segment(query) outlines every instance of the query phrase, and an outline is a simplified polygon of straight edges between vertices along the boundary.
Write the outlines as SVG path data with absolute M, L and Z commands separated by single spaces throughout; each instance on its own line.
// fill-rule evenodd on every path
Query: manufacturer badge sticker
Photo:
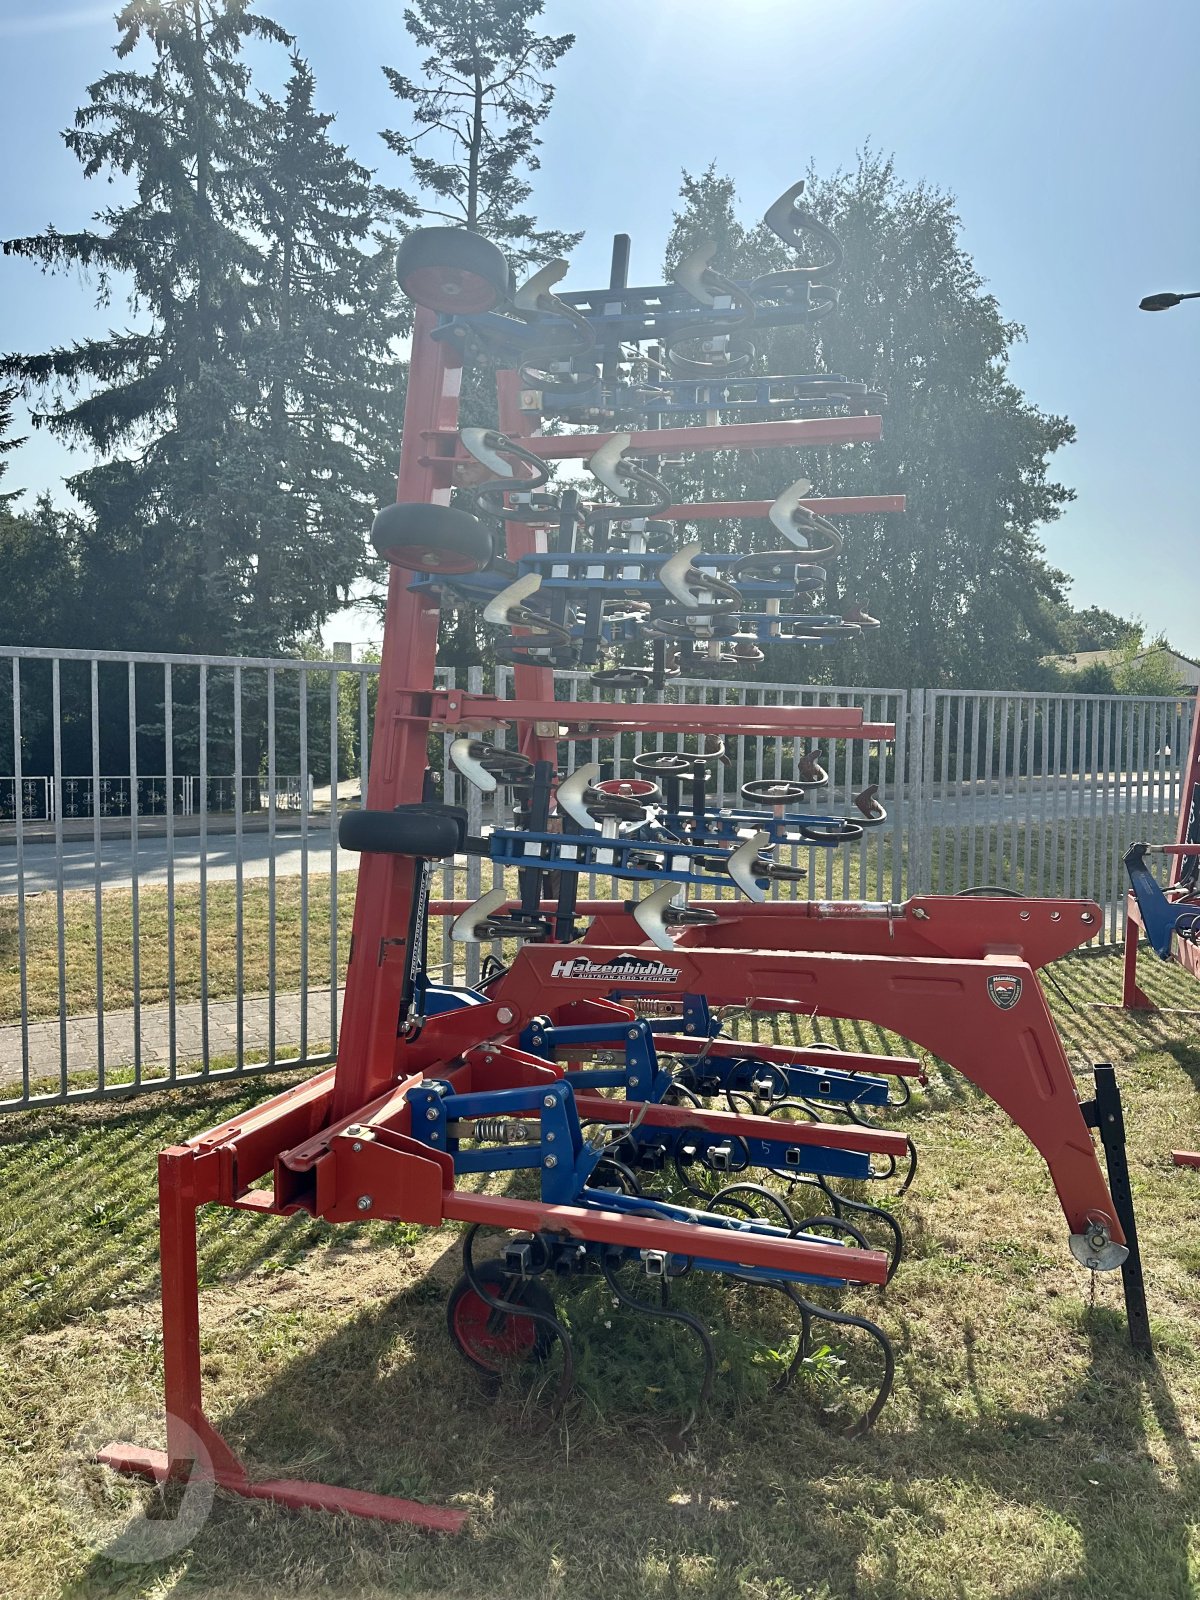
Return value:
M 989 998 L 1000 1010 L 1011 1010 L 1019 1000 L 1022 992 L 1023 982 L 1021 976 L 1009 974 L 991 975 L 986 982 Z
M 582 956 L 553 962 L 549 975 L 553 979 L 583 979 L 588 981 L 658 983 L 669 984 L 677 982 L 681 971 L 656 960 L 650 960 L 629 954 L 623 954 L 604 964 L 597 964 Z

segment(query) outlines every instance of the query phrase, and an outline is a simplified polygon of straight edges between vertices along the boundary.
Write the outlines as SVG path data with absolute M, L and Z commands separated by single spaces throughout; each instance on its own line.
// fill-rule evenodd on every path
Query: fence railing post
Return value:
M 926 730 L 926 689 L 916 688 L 909 691 L 906 738 L 907 773 L 898 771 L 897 780 L 905 786 L 907 820 L 907 839 L 904 844 L 907 868 L 906 891 L 909 896 L 927 891 L 930 878 L 930 861 L 931 845 L 925 784 Z
M 0 1110 L 199 1080 L 209 1071 L 210 1020 L 250 1005 L 270 1060 L 238 1059 L 233 1075 L 326 1063 L 323 1051 L 306 1060 L 307 1012 L 299 1057 L 276 1061 L 258 1003 L 280 984 L 293 1010 L 304 1002 L 308 958 L 309 841 L 315 785 L 305 675 L 331 671 L 329 662 L 128 654 L 0 646 L 21 681 L 13 715 L 44 731 L 50 747 L 26 758 L 23 745 L 0 778 L 0 895 L 24 896 L 49 892 L 57 901 L 52 950 L 39 949 L 58 977 L 57 1005 L 31 1018 L 24 1003 L 21 1049 L 0 1055 Z M 858 783 L 880 782 L 892 822 L 887 834 L 868 835 L 854 851 L 809 850 L 809 899 L 862 894 L 892 900 L 990 883 L 1052 895 L 1093 893 L 1106 903 L 1101 942 L 1118 937 L 1124 908 L 1123 848 L 1135 837 L 1161 842 L 1174 836 L 1180 797 L 1179 764 L 1196 703 L 1186 695 L 1124 699 L 1064 692 L 892 690 L 700 679 L 670 685 L 668 703 L 695 704 L 753 705 L 848 704 L 896 724 L 894 754 L 825 741 L 814 750 L 837 776 L 827 804 L 845 810 Z M 66 893 L 82 879 L 99 897 L 96 943 L 102 972 L 111 938 L 97 835 L 126 825 L 147 852 L 147 816 L 165 813 L 168 860 L 167 985 L 155 966 L 152 999 L 137 992 L 133 1006 L 163 1003 L 170 1014 L 167 1076 L 144 1068 L 134 1086 L 123 1079 L 137 1063 L 137 1020 L 117 998 L 104 1022 L 103 1050 L 83 1051 L 67 1017 L 102 1009 L 68 962 Z M 210 888 L 240 856 L 249 817 L 266 801 L 269 866 L 299 893 L 300 927 L 282 960 L 268 933 L 266 979 L 251 942 L 232 985 L 228 976 L 230 895 Z M 168 753 L 163 774 L 141 771 L 133 734 L 154 740 L 152 704 L 108 703 L 108 684 L 120 685 L 143 662 L 166 669 L 162 732 Z M 252 729 L 265 714 L 256 685 L 264 670 L 288 685 L 288 723 L 242 764 L 231 692 L 243 672 L 250 686 L 245 712 Z M 795 772 L 799 754 L 781 736 L 739 738 L 723 799 L 748 778 Z M 129 723 L 129 772 L 99 772 L 96 710 Z M 450 767 L 443 738 L 444 793 L 466 803 L 473 835 L 504 815 Z M 371 663 L 339 666 L 359 681 L 345 708 L 357 728 L 358 775 L 370 736 Z M 480 858 L 471 856 L 463 868 L 443 867 L 441 897 L 475 899 L 488 885 Z M 339 863 L 335 833 L 339 689 L 331 674 L 329 871 L 334 884 Z M 477 977 L 481 951 L 444 942 L 441 972 Z M 181 885 L 199 938 L 175 952 L 173 886 Z M 66 833 L 92 838 L 95 861 L 71 864 L 63 851 Z M 264 886 L 243 867 L 242 910 L 257 920 Z M 601 756 L 601 740 L 581 735 L 568 744 L 567 765 Z M 596 695 L 585 674 L 562 674 L 555 687 L 573 699 Z M 643 748 L 640 735 L 611 740 L 611 758 L 618 767 Z M 48 848 L 29 855 L 28 824 L 45 816 Z M 201 999 L 178 1007 L 180 962 Z M 493 671 L 499 697 L 512 696 L 512 668 L 498 664 Z M 299 807 L 300 831 L 275 828 L 279 810 Z M 465 674 L 468 690 L 480 693 L 491 672 L 476 665 Z M 333 1008 L 340 969 L 331 932 L 329 980 Z M 99 708 L 79 690 L 98 669 Z M 137 882 L 143 911 L 159 889 Z M 149 945 L 142 937 L 140 978 L 147 983 Z M 328 903 L 331 926 L 339 900 L 331 884 Z M 199 822 L 176 834 L 176 814 Z

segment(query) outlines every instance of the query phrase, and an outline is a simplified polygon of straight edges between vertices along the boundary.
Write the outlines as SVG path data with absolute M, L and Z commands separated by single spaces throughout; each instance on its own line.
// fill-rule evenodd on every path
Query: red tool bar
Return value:
M 443 1205 L 445 1219 L 479 1223 L 484 1226 L 532 1231 L 549 1230 L 575 1238 L 643 1249 L 656 1249 L 683 1256 L 701 1256 L 736 1266 L 773 1268 L 846 1282 L 885 1284 L 890 1263 L 885 1252 L 832 1245 L 807 1244 L 800 1240 L 713 1229 L 701 1229 L 693 1224 L 647 1216 L 521 1200 L 456 1190 L 445 1193 Z
M 242 1497 L 273 1502 L 294 1509 L 307 1509 L 416 1526 L 435 1532 L 458 1533 L 467 1524 L 467 1511 L 430 1506 L 400 1498 L 302 1480 L 251 1480 L 244 1471 L 214 1470 L 210 1475 L 219 1486 Z M 123 1443 L 110 1445 L 97 1453 L 97 1460 L 116 1471 L 163 1483 L 172 1476 L 172 1465 L 166 1452 Z
M 503 725 L 509 722 L 555 724 L 576 734 L 631 730 L 670 732 L 723 732 L 736 735 L 777 733 L 803 737 L 889 742 L 896 735 L 893 723 L 864 723 L 862 710 L 846 707 L 748 707 L 654 704 L 621 705 L 586 702 L 550 702 L 535 700 L 505 700 L 453 690 L 440 690 L 431 695 L 430 721 L 447 725 Z
M 695 1107 L 616 1100 L 575 1090 L 575 1105 L 584 1119 L 596 1118 L 612 1124 L 701 1129 L 707 1132 L 791 1143 L 822 1148 L 837 1148 L 858 1153 L 903 1156 L 908 1148 L 904 1133 L 855 1125 L 799 1122 L 782 1123 L 769 1117 L 727 1112 L 698 1112 Z
M 714 1056 L 722 1058 L 750 1058 L 771 1064 L 800 1066 L 856 1073 L 867 1073 L 903 1077 L 924 1077 L 924 1071 L 919 1061 L 912 1057 L 877 1056 L 864 1053 L 806 1048 L 801 1046 L 782 1046 L 727 1039 L 705 1039 L 683 1035 L 656 1034 L 653 1039 L 657 1050 L 669 1054 Z
M 740 502 L 703 502 L 674 505 L 663 511 L 655 511 L 654 516 L 667 520 L 680 521 L 723 520 L 741 518 L 766 518 L 773 503 L 769 501 L 744 501 Z M 800 505 L 819 515 L 877 515 L 905 512 L 907 498 L 903 495 L 880 495 L 876 496 L 825 497 L 801 500 Z
M 791 448 L 878 441 L 882 434 L 882 417 L 876 416 L 805 419 L 662 429 L 632 432 L 627 453 L 633 457 L 748 449 Z M 614 437 L 614 433 L 537 435 L 521 438 L 521 447 L 543 460 L 587 459 Z M 442 465 L 475 462 L 459 441 L 457 430 L 424 429 L 419 437 L 436 447 L 427 462 Z M 443 448 L 453 444 L 453 452 Z

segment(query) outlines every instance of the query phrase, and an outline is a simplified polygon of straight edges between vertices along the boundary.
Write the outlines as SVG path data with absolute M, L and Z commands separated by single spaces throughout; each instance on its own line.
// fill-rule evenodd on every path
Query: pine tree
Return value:
M 257 391 L 246 427 L 239 498 L 246 553 L 237 610 L 246 648 L 263 649 L 274 637 L 294 641 L 344 603 L 364 564 L 365 532 L 380 501 L 392 497 L 405 389 L 397 342 L 407 327 L 408 311 L 395 279 L 393 242 L 376 233 L 371 174 L 328 137 L 332 116 L 314 110 L 314 79 L 308 64 L 295 55 L 283 102 L 264 98 L 267 115 L 258 183 L 263 259 L 252 297 L 254 322 L 245 339 L 241 359 Z
M 382 464 L 395 454 L 402 373 L 392 351 L 402 315 L 387 242 L 372 235 L 377 213 L 368 173 L 328 137 L 330 118 L 314 111 L 312 74 L 297 57 L 283 102 L 254 94 L 242 48 L 249 39 L 288 45 L 289 35 L 242 0 L 131 0 L 118 17 L 122 61 L 148 43 L 155 53 L 144 69 L 108 72 L 93 85 L 66 141 L 89 175 L 124 173 L 136 180 L 135 197 L 99 213 L 91 230 L 10 241 L 5 251 L 38 260 L 50 271 L 80 266 L 94 274 L 101 306 L 126 289 L 138 325 L 42 355 L 5 357 L 0 371 L 52 396 L 35 421 L 100 458 L 70 481 L 92 519 L 79 554 L 95 621 L 86 642 L 107 646 L 271 652 L 287 648 L 338 608 L 365 561 L 365 531 L 385 485 Z
M 118 58 L 125 61 L 144 40 L 155 50 L 149 71 L 115 70 L 95 81 L 65 140 L 87 176 L 121 173 L 135 177 L 136 198 L 98 212 L 93 230 L 8 241 L 5 252 L 40 260 L 49 271 L 79 266 L 95 274 L 98 306 L 107 306 L 127 282 L 129 306 L 141 325 L 37 356 L 7 356 L 2 369 L 31 386 L 51 387 L 55 398 L 34 420 L 71 443 L 89 446 L 102 460 L 72 478 L 70 486 L 95 519 L 89 582 L 113 629 L 103 643 L 212 648 L 224 635 L 233 596 L 226 568 L 222 486 L 233 434 L 249 398 L 236 357 L 252 319 L 249 289 L 255 275 L 256 251 L 241 229 L 252 195 L 249 148 L 260 131 L 261 114 L 249 97 L 249 70 L 240 56 L 246 38 L 287 41 L 282 28 L 248 10 L 248 0 L 131 0 L 118 15 Z
M 9 464 L 4 458 L 24 441 L 24 437 L 16 438 L 6 437 L 12 425 L 13 415 L 13 406 L 19 394 L 19 389 L 15 386 L 0 387 L 0 480 L 6 474 Z M 16 498 L 20 491 L 12 491 L 5 493 L 0 491 L 0 508 Z
M 542 262 L 570 251 L 582 235 L 537 229 L 536 219 L 523 209 L 533 191 L 524 174 L 537 171 L 538 129 L 549 113 L 555 91 L 546 76 L 574 43 L 574 35 L 539 35 L 529 26 L 543 11 L 543 0 L 418 0 L 404 12 L 405 27 L 420 48 L 430 53 L 421 63 L 422 82 L 415 82 L 390 66 L 383 69 L 394 94 L 409 106 L 417 132 L 409 134 L 388 130 L 381 134 L 391 151 L 409 160 L 417 185 L 431 197 L 431 205 L 417 205 L 402 191 L 386 190 L 387 199 L 401 218 L 429 217 L 460 225 L 498 242 L 514 263 Z M 433 135 L 432 152 L 423 142 Z

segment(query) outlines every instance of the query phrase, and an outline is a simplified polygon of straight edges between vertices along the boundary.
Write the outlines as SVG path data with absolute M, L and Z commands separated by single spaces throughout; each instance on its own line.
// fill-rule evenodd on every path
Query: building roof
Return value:
M 1045 657 L 1044 662 L 1067 671 L 1081 671 L 1094 666 L 1114 666 L 1127 659 L 1135 663 L 1159 656 L 1166 656 L 1178 673 L 1182 682 L 1193 688 L 1200 687 L 1200 663 L 1176 651 L 1168 645 L 1153 645 L 1128 658 L 1120 648 L 1076 652 L 1072 654 Z

